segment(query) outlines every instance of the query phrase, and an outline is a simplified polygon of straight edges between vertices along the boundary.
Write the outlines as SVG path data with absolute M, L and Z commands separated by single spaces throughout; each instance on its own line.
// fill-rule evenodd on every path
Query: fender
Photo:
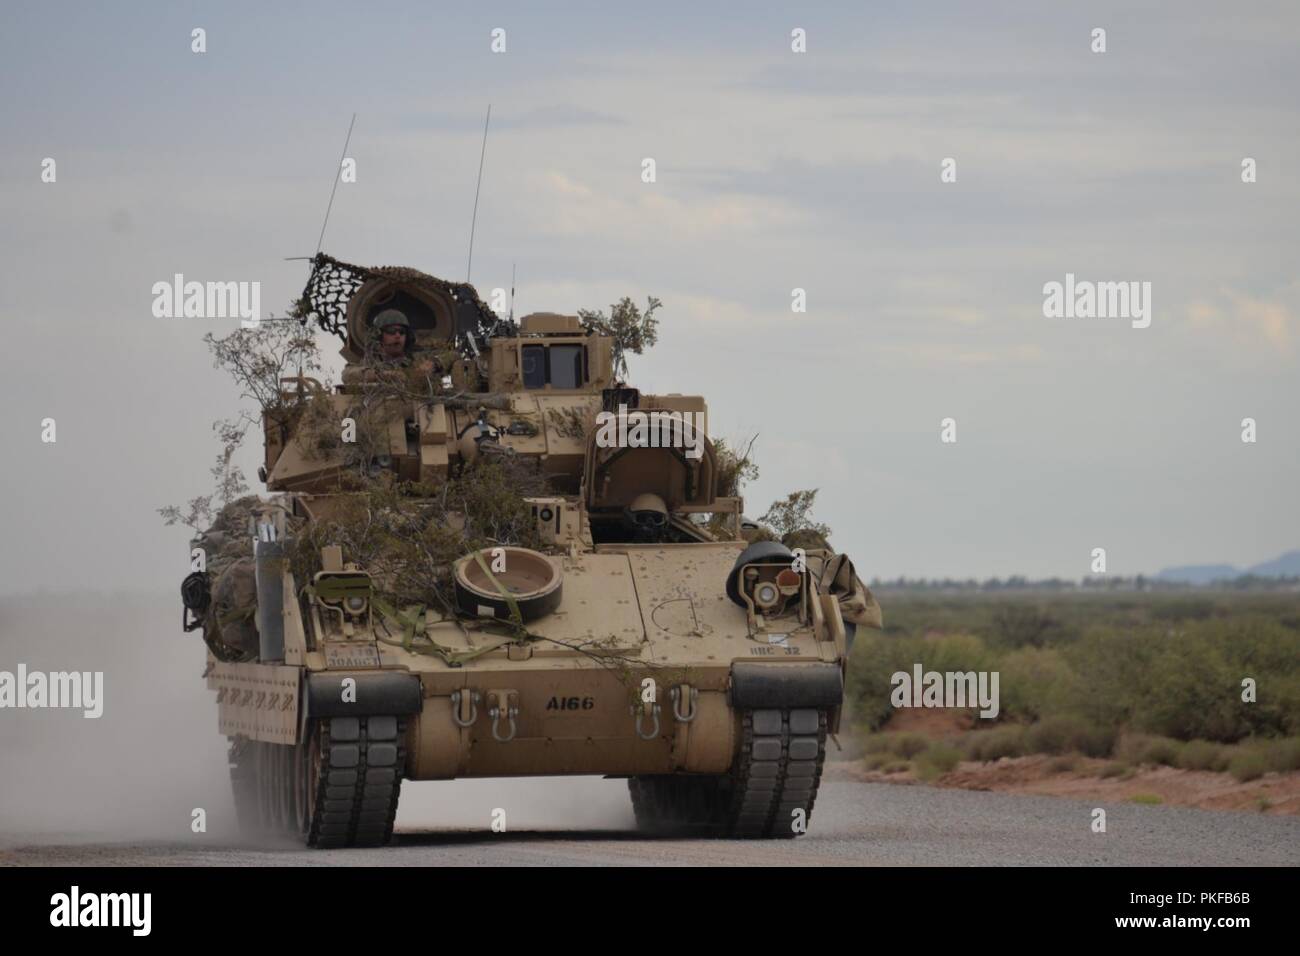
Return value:
M 422 691 L 420 679 L 412 673 L 396 670 L 358 673 L 342 673 L 335 671 L 311 674 L 306 682 L 309 719 L 346 716 L 407 715 L 419 713 L 422 707 Z M 342 682 L 346 677 L 356 681 L 355 703 L 343 701 Z
M 732 706 L 738 709 L 808 707 L 838 707 L 843 701 L 843 676 L 839 666 L 831 663 L 792 663 L 770 664 L 754 662 L 739 662 L 732 665 L 730 694 Z

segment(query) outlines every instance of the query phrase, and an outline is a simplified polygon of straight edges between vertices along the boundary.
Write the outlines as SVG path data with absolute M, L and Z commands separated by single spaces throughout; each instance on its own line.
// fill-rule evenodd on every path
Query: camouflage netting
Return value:
M 348 337 L 347 310 L 350 299 L 367 280 L 373 278 L 389 278 L 448 297 L 456 304 L 457 344 L 464 349 L 468 346 L 467 337 L 471 335 L 480 351 L 493 335 L 514 335 L 518 328 L 513 321 L 499 318 L 479 297 L 474 287 L 466 283 L 452 283 L 411 268 L 390 266 L 366 267 L 344 262 L 319 252 L 313 260 L 312 270 L 300 300 L 295 305 L 293 314 L 304 321 L 313 320 L 319 327 L 346 342 Z

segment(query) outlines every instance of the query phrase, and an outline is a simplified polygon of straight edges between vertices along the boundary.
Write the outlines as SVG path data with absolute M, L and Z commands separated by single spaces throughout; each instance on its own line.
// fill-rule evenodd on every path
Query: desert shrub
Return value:
M 539 546 L 536 522 L 524 498 L 543 487 L 540 476 L 526 462 L 485 458 L 436 487 L 368 480 L 362 489 L 342 499 L 328 517 L 307 524 L 294 539 L 290 553 L 291 569 L 298 581 L 310 581 L 320 562 L 321 545 L 341 544 L 346 558 L 369 570 L 378 595 L 395 607 L 419 605 L 450 611 L 455 603 L 450 577 L 453 562 L 473 550 L 500 545 Z
M 1232 742 L 1249 732 L 1248 707 L 1240 701 L 1240 668 L 1233 668 L 1225 658 L 1223 633 L 1210 638 L 1209 631 L 1223 629 L 1222 621 L 1207 621 L 1185 630 L 1150 625 L 1121 632 L 1107 627 L 1094 627 L 1080 640 L 1063 651 L 1086 690 L 1078 709 L 1096 724 L 1130 728 L 1142 732 L 1186 740 L 1198 738 L 1218 742 Z
M 860 726 L 869 731 L 877 731 L 894 712 L 890 701 L 891 675 L 897 670 L 909 670 L 916 659 L 918 640 L 893 638 L 874 630 L 859 629 L 849 664 L 845 693 L 851 710 Z
M 995 667 L 1000 671 L 1000 690 L 1001 710 L 1007 717 L 1028 720 L 1038 720 L 1050 714 L 1071 710 L 1077 707 L 1084 696 L 1083 683 L 1060 651 L 1049 648 L 1025 647 L 1005 653 Z
M 1078 722 L 1073 718 L 1056 716 L 1049 718 L 1031 725 L 1026 731 L 1026 749 L 1032 753 L 1060 754 L 1070 749 L 1070 739 L 1078 729 Z
M 1270 770 L 1281 773 L 1300 770 L 1300 738 L 1289 738 L 1285 739 L 1262 742 L 1260 746 L 1266 756 Z
M 1167 738 L 1143 734 L 1123 734 L 1115 747 L 1115 756 L 1126 763 L 1133 765 L 1149 764 L 1175 766 L 1183 743 Z
M 1125 632 L 1106 627 L 1092 627 L 1077 641 L 1061 649 L 1061 653 L 1078 679 L 1080 687 L 1077 711 L 1097 725 L 1119 728 L 1128 725 L 1146 689 L 1145 677 L 1152 655 L 1152 646 L 1132 632 Z
M 1050 773 L 1060 773 L 1073 771 L 1078 767 L 1079 759 L 1076 754 L 1067 754 L 1055 757 L 1047 763 L 1046 768 Z
M 1061 639 L 1065 634 L 1065 629 L 1059 619 L 1039 606 L 1019 603 L 1009 603 L 997 608 L 993 613 L 989 629 L 991 643 L 1008 648 L 1041 647 Z
M 1085 725 L 1082 729 L 1072 740 L 1073 748 L 1087 757 L 1100 758 L 1108 757 L 1113 753 L 1115 744 L 1118 737 L 1118 732 L 1115 728 L 1090 725 Z
M 1157 648 L 1144 682 L 1143 692 L 1135 703 L 1132 716 L 1134 728 L 1183 740 L 1202 739 L 1219 742 L 1232 742 L 1245 735 L 1249 728 L 1244 714 L 1237 675 L 1224 659 L 1220 648 L 1189 633 L 1183 638 L 1149 636 Z
M 752 451 L 757 435 L 735 445 L 723 438 L 714 438 L 716 488 L 715 492 L 718 497 L 736 497 L 742 495 L 746 485 L 759 477 L 758 464 L 752 459 Z M 719 537 L 730 537 L 733 515 L 727 513 L 715 513 L 710 516 L 706 530 Z M 774 540 L 775 536 L 770 529 L 761 528 L 750 535 L 752 540 Z
M 935 637 L 898 636 L 860 628 L 849 665 L 846 693 L 851 711 L 860 727 L 868 731 L 878 731 L 895 711 L 890 698 L 894 690 L 893 675 L 900 672 L 913 676 L 914 666 L 919 663 L 924 671 L 957 672 L 996 670 L 996 658 L 977 636 L 969 634 L 947 634 Z
M 1219 649 L 1226 671 L 1225 680 L 1232 682 L 1232 704 L 1244 730 L 1239 736 L 1279 737 L 1300 734 L 1300 634 L 1280 623 L 1277 618 L 1256 614 L 1242 614 L 1228 620 L 1210 622 L 1195 629 L 1197 637 Z M 1256 702 L 1241 702 L 1242 680 L 1252 676 L 1258 683 Z
M 954 769 L 962 758 L 962 753 L 958 748 L 947 743 L 935 742 L 919 755 L 916 761 L 919 776 L 924 780 L 931 780 Z
M 1003 726 L 971 732 L 961 741 L 968 759 L 979 761 L 993 761 L 1005 757 L 1018 757 L 1027 753 L 1026 735 L 1024 726 L 1007 724 Z
M 903 599 L 894 601 L 891 606 L 891 612 L 886 621 L 887 632 L 895 637 L 925 633 L 931 631 L 943 632 L 972 631 L 987 633 L 987 603 L 958 598 L 949 600 L 933 596 L 927 596 L 918 600 Z
M 1251 738 L 1225 750 L 1225 766 L 1219 769 L 1231 770 L 1232 763 L 1240 758 L 1243 766 L 1262 765 L 1264 772 L 1289 773 L 1300 769 L 1300 738 L 1271 739 L 1263 738 Z
M 967 633 L 954 633 L 923 639 L 920 655 L 913 661 L 922 663 L 924 670 L 941 672 L 962 672 L 988 670 L 996 670 L 996 655 L 992 654 L 978 636 Z
M 897 733 L 893 732 L 887 732 L 868 738 L 867 749 L 873 752 L 882 752 L 906 759 L 910 759 L 925 750 L 929 744 L 928 738 L 918 733 L 910 732 Z
M 640 310 L 630 297 L 626 297 L 611 305 L 609 317 L 601 310 L 578 309 L 578 313 L 584 332 L 605 335 L 612 337 L 613 369 L 615 377 L 621 380 L 625 378 L 628 371 L 626 358 L 629 353 L 639 355 L 656 344 L 658 319 L 654 314 L 661 306 L 660 300 L 649 296 L 644 311 Z
M 1205 620 L 1215 613 L 1215 603 L 1211 598 L 1191 597 L 1156 600 L 1152 605 L 1150 615 L 1153 620 L 1165 622 L 1170 621 Z
M 1102 767 L 1098 775 L 1103 778 L 1110 778 L 1121 777 L 1125 772 L 1128 769 L 1124 763 L 1117 761 L 1113 761 Z
M 812 543 L 813 547 L 824 546 L 825 539 L 831 534 L 831 529 L 826 524 L 812 521 L 811 513 L 819 489 L 805 489 L 789 493 L 785 499 L 774 502 L 764 514 L 758 519 L 758 523 L 773 530 L 783 541 L 796 532 L 812 532 L 814 536 L 821 539 L 822 544 Z M 792 543 L 786 541 L 788 547 L 808 546 L 802 543 Z
M 742 494 L 745 485 L 757 479 L 759 475 L 758 467 L 751 457 L 752 449 L 757 437 L 753 435 L 742 450 L 738 444 L 734 447 L 725 439 L 716 437 L 713 441 L 716 464 L 716 494 L 720 496 L 733 497 Z
M 1093 726 L 1083 718 L 1071 715 L 1053 715 L 1028 727 L 1026 731 L 1026 745 L 1028 752 L 1056 754 L 1074 751 L 1093 757 L 1109 756 L 1114 746 L 1115 734 L 1111 728 Z
M 1228 748 L 1203 740 L 1194 740 L 1186 743 L 1177 756 L 1175 765 L 1183 769 L 1220 772 L 1227 769 L 1230 756 Z
M 1228 765 L 1228 769 L 1234 778 L 1241 782 L 1245 782 L 1259 778 L 1269 770 L 1268 760 L 1265 754 L 1256 748 L 1243 748 L 1233 755 Z

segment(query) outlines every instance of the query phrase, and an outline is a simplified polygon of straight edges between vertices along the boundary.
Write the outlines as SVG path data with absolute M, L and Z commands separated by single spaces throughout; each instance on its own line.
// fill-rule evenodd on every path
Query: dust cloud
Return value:
M 217 733 L 214 697 L 201 678 L 205 657 L 201 639 L 180 629 L 180 595 L 39 594 L 0 599 L 0 670 L 15 672 L 21 662 L 30 671 L 103 671 L 103 714 L 97 719 L 84 718 L 82 709 L 0 709 L 0 738 L 4 784 L 0 792 L 0 840 L 41 837 L 59 840 L 134 840 L 199 841 L 233 829 L 233 808 L 226 771 L 224 738 Z M 192 810 L 205 810 L 208 834 L 191 832 Z
M 218 733 L 214 696 L 201 677 L 206 655 L 199 635 L 181 631 L 179 595 L 46 594 L 0 598 L 0 671 L 16 672 L 20 662 L 30 671 L 103 671 L 103 715 L 97 719 L 84 718 L 82 709 L 0 709 L 0 843 L 156 841 L 175 843 L 249 842 L 237 830 L 227 774 L 225 738 Z M 398 829 L 490 829 L 493 809 L 505 809 L 508 829 L 631 829 L 633 820 L 624 781 L 584 777 L 405 782 L 397 820 Z M 190 826 L 196 807 L 206 812 L 207 833 L 193 833 Z
M 584 776 L 574 777 L 499 778 L 404 783 L 396 823 L 398 830 L 423 830 L 447 828 L 490 831 L 495 809 L 503 810 L 506 833 L 527 830 L 555 830 L 578 831 L 635 829 L 635 822 L 625 781 Z

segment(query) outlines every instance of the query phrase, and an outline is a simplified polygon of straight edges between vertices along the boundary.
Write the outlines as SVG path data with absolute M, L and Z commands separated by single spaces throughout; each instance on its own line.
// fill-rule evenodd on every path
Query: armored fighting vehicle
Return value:
M 581 774 L 627 779 L 638 828 L 649 832 L 744 838 L 791 837 L 805 832 L 817 794 L 828 742 L 841 723 L 845 667 L 857 625 L 880 627 L 880 611 L 846 556 L 825 547 L 794 548 L 757 537 L 738 496 L 718 495 L 720 453 L 708 436 L 706 403 L 700 396 L 644 393 L 617 379 L 614 339 L 570 316 L 546 313 L 506 321 L 492 312 L 469 285 L 446 282 L 410 269 L 359 267 L 319 255 L 297 314 L 342 338 L 347 368 L 333 390 L 301 375 L 285 379 L 279 402 L 265 415 L 265 497 L 243 499 L 194 542 L 208 561 L 182 585 L 186 630 L 201 630 L 209 648 L 206 682 L 216 693 L 220 731 L 231 739 L 231 772 L 240 819 L 251 827 L 294 833 L 314 847 L 375 846 L 390 841 L 402 780 Z M 376 317 L 404 316 L 413 349 L 392 362 L 375 356 Z M 506 473 L 528 477 L 521 486 L 501 482 Z

